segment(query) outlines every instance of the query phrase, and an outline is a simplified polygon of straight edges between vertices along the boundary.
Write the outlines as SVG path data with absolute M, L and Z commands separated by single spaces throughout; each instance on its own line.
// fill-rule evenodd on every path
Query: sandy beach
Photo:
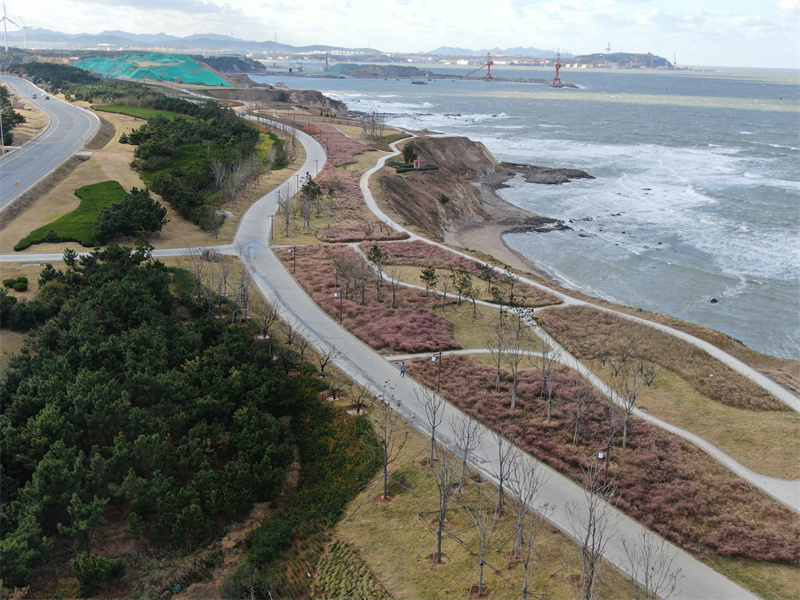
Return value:
M 539 218 L 539 216 L 510 204 L 498 196 L 495 190 L 511 176 L 499 175 L 474 184 L 480 190 L 482 207 L 490 218 L 486 222 L 446 231 L 444 238 L 445 243 L 456 246 L 485 253 L 514 269 L 521 270 L 555 283 L 549 275 L 534 262 L 508 246 L 504 240 L 503 235 Z

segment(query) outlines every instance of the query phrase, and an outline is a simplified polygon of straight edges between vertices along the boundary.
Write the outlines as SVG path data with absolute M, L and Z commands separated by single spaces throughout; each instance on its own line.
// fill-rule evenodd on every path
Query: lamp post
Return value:
M 319 160 L 315 159 L 315 176 L 317 175 L 319 171 L 318 170 L 318 161 Z
M 437 393 L 441 392 L 440 391 L 441 370 L 442 358 L 442 352 L 441 349 L 438 353 L 438 361 L 437 384 Z M 432 362 L 437 362 L 437 356 L 435 353 L 432 357 Z
M 339 288 L 339 290 L 334 292 L 334 298 L 338 297 L 339 299 L 339 324 L 341 325 L 343 322 L 342 313 L 343 315 L 343 297 L 341 292 L 341 288 Z

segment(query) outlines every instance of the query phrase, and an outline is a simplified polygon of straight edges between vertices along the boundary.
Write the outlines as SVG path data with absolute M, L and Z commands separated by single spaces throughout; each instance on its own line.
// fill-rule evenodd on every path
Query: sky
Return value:
M 653 54 L 677 61 L 678 66 L 704 66 L 800 68 L 800 0 L 479 0 L 23 0 L 5 1 L 7 18 L 17 21 L 18 16 L 29 27 L 40 27 L 66 33 L 99 33 L 105 30 L 119 30 L 134 33 L 164 33 L 181 37 L 198 33 L 217 33 L 255 41 L 275 41 L 296 46 L 319 44 L 347 47 L 368 47 L 387 52 L 421 52 L 445 46 L 479 49 L 526 47 L 583 54 L 613 51 Z

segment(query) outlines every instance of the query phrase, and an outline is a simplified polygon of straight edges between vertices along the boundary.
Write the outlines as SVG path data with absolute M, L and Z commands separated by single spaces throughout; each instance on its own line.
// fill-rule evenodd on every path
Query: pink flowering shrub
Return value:
M 353 283 L 347 292 L 342 281 L 337 282 L 335 262 L 348 257 L 361 263 L 361 257 L 347 245 L 314 245 L 296 247 L 291 254 L 288 248 L 277 248 L 276 253 L 290 271 L 295 270 L 295 277 L 318 304 L 331 316 L 338 319 L 341 308 L 343 326 L 377 351 L 383 349 L 393 352 L 415 352 L 456 349 L 461 347 L 453 338 L 452 326 L 446 319 L 435 312 L 435 298 L 427 298 L 419 291 L 401 287 L 396 292 L 396 308 L 391 308 L 391 290 L 385 282 L 381 290 L 381 302 L 377 302 L 375 278 L 371 272 L 367 281 L 364 296 L 367 303 L 361 304 L 361 291 L 354 289 Z M 334 296 L 334 292 L 341 290 L 341 299 Z
M 800 566 L 800 517 L 748 484 L 691 444 L 647 423 L 634 419 L 631 424 L 627 451 L 621 449 L 621 429 L 613 441 L 610 475 L 616 485 L 619 508 L 669 540 L 696 554 L 710 553 Z M 568 377 L 559 374 L 555 387 L 556 400 L 551 422 L 547 423 L 544 397 L 540 397 L 542 381 L 535 367 L 520 371 L 517 408 L 510 413 L 510 372 L 503 370 L 501 393 L 495 391 L 495 367 L 464 356 L 444 356 L 441 365 L 420 359 L 413 362 L 413 376 L 434 389 L 439 382 L 444 397 L 494 430 L 502 432 L 525 450 L 564 474 L 579 480 L 581 466 L 588 455 L 590 461 L 605 444 L 608 433 L 608 401 L 597 396 L 584 408 L 581 445 L 572 446 L 576 414 L 573 389 Z
M 396 240 L 405 239 L 409 236 L 403 232 L 398 232 L 386 226 L 366 208 L 359 184 L 365 170 L 353 166 L 357 155 L 366 152 L 377 152 L 374 148 L 348 137 L 331 125 L 319 124 L 317 139 L 327 150 L 328 159 L 316 180 L 326 195 L 330 188 L 335 189 L 334 210 L 334 218 L 329 226 L 322 227 L 315 233 L 322 242 L 350 242 L 366 240 Z

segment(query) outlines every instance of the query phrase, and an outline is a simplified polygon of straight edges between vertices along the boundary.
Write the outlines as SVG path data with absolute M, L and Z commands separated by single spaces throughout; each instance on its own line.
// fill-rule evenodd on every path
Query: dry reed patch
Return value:
M 765 600 L 795 600 L 800 597 L 800 578 L 796 569 L 785 565 L 767 564 L 745 559 L 738 559 L 718 557 L 712 557 L 707 562 L 712 568 L 733 580 L 738 582 Z
M 644 525 L 701 559 L 714 556 L 747 557 L 762 563 L 800 565 L 800 516 L 742 480 L 691 444 L 645 422 L 633 418 L 630 427 L 627 451 L 616 445 L 611 450 L 611 475 L 615 479 L 619 496 L 618 507 Z M 495 430 L 505 430 L 510 439 L 539 459 L 568 476 L 578 478 L 586 455 L 594 455 L 607 439 L 609 403 L 597 397 L 583 410 L 582 436 L 578 447 L 572 445 L 576 414 L 572 381 L 560 374 L 555 381 L 553 417 L 548 423 L 542 397 L 542 378 L 536 369 L 520 372 L 518 408 L 511 414 L 508 401 L 509 375 L 503 370 L 503 388 L 499 393 L 494 390 L 495 369 L 463 356 L 445 356 L 441 364 L 442 396 Z M 413 361 L 415 378 L 429 385 L 436 385 L 439 365 L 434 368 L 425 361 Z M 621 443 L 619 432 L 614 444 Z
M 358 504 L 367 499 L 350 520 L 345 519 L 336 526 L 334 536 L 354 548 L 387 591 L 395 598 L 464 598 L 472 582 L 472 575 L 468 575 L 449 592 L 444 592 L 479 563 L 478 555 L 471 555 L 448 536 L 443 537 L 444 564 L 432 564 L 433 534 L 418 515 L 423 511 L 437 510 L 438 496 L 433 476 L 418 464 L 427 451 L 429 439 L 413 429 L 406 447 L 396 463 L 396 469 L 419 497 L 402 490 L 390 505 L 378 505 L 368 501 L 369 486 L 351 504 L 348 517 Z M 545 593 L 550 600 L 566 600 L 574 597 L 570 577 L 580 572 L 580 559 L 576 560 L 553 577 L 552 574 L 574 559 L 580 552 L 572 540 L 545 522 L 538 538 L 537 549 L 543 554 L 530 587 L 530 592 Z M 521 596 L 522 565 L 516 561 L 507 569 L 510 543 L 496 549 L 511 536 L 512 518 L 499 523 L 486 559 L 518 587 L 512 588 L 489 569 L 485 570 L 484 583 L 492 589 L 492 597 L 501 600 L 515 600 Z M 477 550 L 474 526 L 469 525 L 465 516 L 455 508 L 456 499 L 466 505 L 473 506 L 482 499 L 491 504 L 498 489 L 493 484 L 470 478 L 470 494 L 451 499 L 453 509 L 447 513 L 451 526 L 448 530 L 458 535 L 473 552 Z M 621 590 L 613 585 L 602 597 L 608 599 L 619 598 Z M 431 521 L 436 514 L 425 514 L 425 521 Z
M 592 307 L 581 306 L 543 311 L 537 314 L 540 324 L 572 354 L 583 359 L 599 359 L 620 357 L 627 351 L 632 358 L 640 357 L 653 362 L 679 375 L 699 393 L 725 405 L 755 411 L 770 411 L 791 412 L 790 408 L 759 386 L 702 350 L 669 334 Z
M 793 412 L 757 412 L 726 406 L 710 400 L 698 393 L 680 377 L 670 371 L 660 371 L 653 387 L 645 388 L 637 402 L 638 406 L 657 417 L 702 437 L 757 473 L 785 479 L 800 479 L 800 415 Z M 594 360 L 589 367 L 607 382 L 614 383 L 609 370 Z

